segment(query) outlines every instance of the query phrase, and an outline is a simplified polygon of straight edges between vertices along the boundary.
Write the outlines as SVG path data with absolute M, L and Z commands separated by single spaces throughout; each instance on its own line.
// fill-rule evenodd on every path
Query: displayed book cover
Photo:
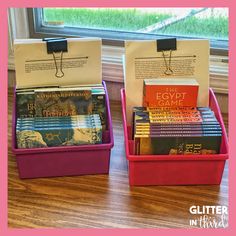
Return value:
M 35 97 L 37 93 L 42 92 L 54 93 L 54 95 L 56 91 L 57 93 L 62 92 L 66 94 L 71 91 L 72 92 L 76 91 L 91 90 L 92 108 L 92 114 L 99 114 L 102 124 L 103 130 L 106 130 L 107 126 L 106 98 L 105 93 L 104 87 L 100 85 L 96 85 L 92 86 L 85 85 L 83 86 L 66 87 L 60 88 L 55 88 L 33 89 L 18 89 L 16 93 L 16 113 L 18 118 L 25 117 L 43 116 L 42 114 L 43 110 L 43 103 L 41 100 L 45 98 L 43 98 L 39 101 L 42 103 L 36 105 Z M 65 111 L 63 105 L 62 107 L 59 105 L 62 103 L 61 100 L 59 104 L 55 104 L 57 111 L 57 116 L 62 115 L 67 115 L 67 113 L 71 115 L 77 115 L 77 112 L 75 112 L 75 109 L 72 109 L 72 105 L 70 106 L 66 106 Z M 89 115 L 91 112 L 91 108 L 90 99 L 83 102 L 89 102 L 89 106 L 88 111 Z M 72 100 L 77 104 L 79 102 L 81 106 L 85 103 L 81 103 L 81 99 L 80 97 L 76 103 L 74 99 L 70 98 Z M 35 110 L 37 106 L 37 115 Z M 82 111 L 82 114 L 87 112 Z M 46 102 L 47 98 L 45 100 L 45 104 L 48 102 Z M 70 107 L 70 113 L 68 110 Z M 60 110 L 63 109 L 63 111 Z
M 202 136 L 198 135 L 189 134 L 189 136 L 184 137 L 178 136 L 180 137 L 172 137 L 174 136 L 166 137 L 157 136 L 141 137 L 135 137 L 135 154 L 138 155 L 193 155 L 200 154 L 198 155 L 205 154 L 218 154 L 220 150 L 221 138 L 221 134 L 207 134 Z
M 146 107 L 197 107 L 198 89 L 198 84 L 195 79 L 184 79 L 168 78 L 163 79 L 145 79 L 143 87 L 143 106 Z
M 83 89 L 79 90 L 57 91 L 53 91 L 35 90 L 35 115 L 40 117 L 55 116 L 68 116 L 88 114 L 92 114 L 92 99 L 91 90 L 87 89 Z
M 24 122 L 24 118 L 17 119 L 16 131 L 17 143 L 17 148 L 33 148 L 46 147 L 69 146 L 74 145 L 97 144 L 102 143 L 102 128 L 101 121 L 96 120 L 96 123 L 92 119 L 90 115 L 86 121 L 83 117 L 80 122 L 73 123 L 68 120 L 66 122 L 63 118 L 59 124 L 50 126 L 47 121 L 47 117 L 45 117 L 45 121 L 41 120 L 41 123 L 36 119 L 27 123 Z

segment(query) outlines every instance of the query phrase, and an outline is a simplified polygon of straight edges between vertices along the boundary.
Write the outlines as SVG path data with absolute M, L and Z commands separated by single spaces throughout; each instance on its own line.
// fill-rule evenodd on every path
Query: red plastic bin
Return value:
M 223 135 L 220 150 L 220 154 L 204 155 L 136 155 L 133 153 L 134 147 L 134 142 L 131 138 L 131 127 L 127 126 L 126 115 L 126 103 L 125 90 L 122 88 L 121 93 L 122 109 L 125 145 L 126 157 L 128 162 L 129 176 L 129 184 L 132 186 L 159 185 L 217 185 L 221 183 L 222 175 L 224 170 L 225 162 L 228 158 L 228 142 L 226 132 L 220 110 L 215 96 L 211 88 L 209 91 L 209 105 L 214 112 L 222 128 Z
M 33 178 L 46 177 L 69 176 L 77 175 L 98 174 L 109 174 L 110 155 L 111 149 L 114 145 L 112 124 L 108 94 L 105 82 L 103 84 L 106 94 L 107 122 L 107 130 L 103 132 L 103 143 L 94 145 L 69 146 L 63 147 L 38 148 L 26 149 L 18 149 L 16 143 L 16 98 L 14 97 L 13 121 L 12 130 L 12 150 L 14 155 L 15 153 L 20 178 Z

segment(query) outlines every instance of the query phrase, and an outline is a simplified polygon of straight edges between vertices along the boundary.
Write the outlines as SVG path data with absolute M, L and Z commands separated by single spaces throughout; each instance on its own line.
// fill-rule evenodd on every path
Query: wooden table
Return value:
M 124 143 L 120 102 L 111 102 L 111 109 L 113 121 L 115 145 L 112 150 L 109 175 L 98 175 L 67 177 L 47 178 L 24 180 L 19 180 L 15 159 L 11 151 L 11 138 L 12 90 L 9 90 L 9 156 L 8 203 L 8 218 L 9 227 L 20 228 L 56 227 L 61 228 L 81 227 L 96 228 L 151 228 L 155 227 L 162 228 L 190 228 L 189 221 L 192 217 L 189 211 L 189 207 L 193 205 L 228 205 L 228 165 L 225 169 L 222 182 L 220 186 L 162 186 L 140 187 L 129 187 L 128 181 L 127 164 L 124 149 Z

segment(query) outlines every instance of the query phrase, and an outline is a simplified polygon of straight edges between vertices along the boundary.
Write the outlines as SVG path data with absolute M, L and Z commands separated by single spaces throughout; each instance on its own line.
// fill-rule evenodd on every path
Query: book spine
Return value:
M 220 130 L 174 130 L 170 131 L 162 130 L 136 130 L 135 136 L 136 135 L 140 134 L 157 135 L 167 135 L 165 136 L 172 135 L 178 135 L 182 136 L 186 134 L 190 135 L 193 134 L 193 135 L 197 134 L 201 135 L 210 134 L 218 134 L 218 133 L 222 134 L 222 131 Z
M 92 94 L 93 111 L 93 114 L 99 114 L 101 121 L 103 129 L 104 130 L 108 129 L 107 128 L 107 121 L 106 106 L 105 93 L 101 95 L 100 94 L 96 95 L 98 94 Z

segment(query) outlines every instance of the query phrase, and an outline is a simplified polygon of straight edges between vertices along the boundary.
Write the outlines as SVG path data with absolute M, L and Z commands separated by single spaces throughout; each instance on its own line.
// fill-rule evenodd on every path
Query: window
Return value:
M 69 36 L 78 36 L 82 37 L 89 36 L 95 36 L 103 38 L 103 44 L 122 46 L 125 39 L 151 39 L 165 37 L 192 38 L 210 38 L 211 42 L 212 54 L 216 54 L 227 55 L 228 49 L 228 8 L 35 8 L 28 10 L 29 19 L 31 36 L 36 37 L 43 37 L 64 35 Z
M 125 48 L 116 46 L 122 46 L 125 39 L 133 39 L 166 37 L 172 35 L 184 38 L 199 37 L 205 38 L 207 37 L 211 39 L 210 74 L 210 85 L 216 93 L 228 94 L 228 8 L 195 9 L 185 8 L 141 8 L 133 9 L 121 8 L 117 9 L 101 8 L 68 8 L 65 9 L 61 8 L 43 8 L 28 9 L 24 8 L 9 8 L 9 53 L 8 68 L 14 70 L 13 40 L 16 38 L 26 38 L 30 37 L 37 38 L 61 36 L 75 36 L 79 37 L 92 36 L 103 37 L 102 55 L 103 79 L 109 81 L 123 83 L 123 76 L 122 57 Z M 170 32 L 167 31 L 167 26 L 158 32 L 140 32 L 140 28 L 143 29 L 161 22 L 168 22 L 167 19 L 174 20 L 168 27 L 175 27 L 175 31 L 169 28 Z M 191 23 L 186 24 L 190 27 L 194 25 L 192 29 L 202 29 L 193 31 L 194 33 L 198 32 L 198 35 L 192 35 L 190 30 L 182 32 L 176 29 L 186 29 L 182 26 L 177 27 L 179 24 L 192 19 Z M 106 19 L 109 11 L 113 17 L 115 12 L 117 11 L 113 27 L 108 28 L 106 24 L 108 20 L 112 23 L 110 16 Z M 74 21 L 66 21 L 62 13 L 63 11 L 72 13 L 67 19 Z M 75 17 L 75 15 L 80 16 L 84 10 L 84 21 Z M 204 23 L 204 27 L 198 24 L 201 22 Z M 177 15 L 181 18 L 177 23 Z M 96 19 L 94 12 L 98 14 Z M 172 16 L 167 18 L 168 13 Z M 127 29 L 127 25 L 132 28 Z M 136 24 L 138 20 L 139 24 Z

